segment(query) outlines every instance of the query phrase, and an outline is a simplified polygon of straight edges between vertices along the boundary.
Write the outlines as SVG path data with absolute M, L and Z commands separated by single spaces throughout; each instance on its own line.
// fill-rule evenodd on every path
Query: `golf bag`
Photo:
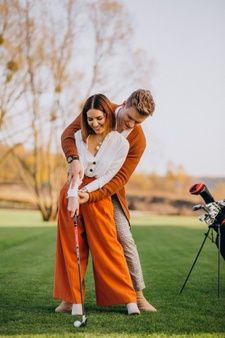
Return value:
M 200 220 L 205 222 L 209 228 L 213 229 L 217 233 L 215 243 L 220 251 L 220 253 L 225 261 L 225 200 L 219 201 L 215 201 L 208 189 L 204 183 L 197 183 L 190 188 L 190 193 L 194 195 L 200 195 L 206 204 L 202 205 L 197 205 L 193 207 L 194 211 L 201 209 L 205 210 L 207 212 L 201 216 Z M 219 238 L 218 231 L 220 231 L 220 244 L 219 242 Z

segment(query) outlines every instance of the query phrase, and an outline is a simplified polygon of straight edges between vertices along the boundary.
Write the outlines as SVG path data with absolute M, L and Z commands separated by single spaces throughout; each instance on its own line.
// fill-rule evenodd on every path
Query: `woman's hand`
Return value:
M 89 198 L 89 193 L 85 191 L 80 190 L 79 192 L 78 190 L 79 202 L 81 204 L 83 204 L 88 202 Z
M 68 169 L 68 182 L 72 183 L 71 184 L 71 187 L 74 187 L 76 183 L 77 178 L 78 179 L 82 180 L 84 175 L 84 169 L 80 161 L 78 160 L 74 160 L 69 164 Z
M 73 218 L 76 214 L 78 217 L 79 213 L 79 201 L 78 197 L 70 197 L 69 196 L 68 201 L 67 209 L 70 213 L 71 218 Z

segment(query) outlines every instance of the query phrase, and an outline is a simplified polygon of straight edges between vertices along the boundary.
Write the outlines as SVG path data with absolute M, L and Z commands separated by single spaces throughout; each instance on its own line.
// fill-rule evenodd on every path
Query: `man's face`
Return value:
M 148 117 L 140 114 L 139 114 L 137 110 L 133 107 L 128 107 L 127 108 L 126 103 L 124 103 L 121 113 L 121 118 L 123 125 L 123 129 L 130 129 L 134 128 L 135 125 L 140 124 Z

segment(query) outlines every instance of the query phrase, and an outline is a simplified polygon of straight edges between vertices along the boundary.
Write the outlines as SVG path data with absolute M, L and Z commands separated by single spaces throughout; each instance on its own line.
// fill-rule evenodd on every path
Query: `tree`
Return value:
M 57 0 L 53 2 L 22 0 L 4 0 L 0 6 L 0 84 L 2 89 L 0 95 L 0 133 L 1 141 L 8 145 L 21 178 L 34 197 L 37 206 L 41 212 L 44 220 L 55 219 L 57 211 L 57 200 L 59 189 L 65 177 L 66 167 L 65 162 L 59 154 L 59 146 L 60 135 L 68 120 L 73 118 L 79 110 L 80 103 L 93 92 L 97 91 L 111 93 L 110 98 L 124 86 L 124 80 L 127 86 L 139 78 L 146 78 L 146 72 L 139 62 L 138 54 L 130 44 L 132 32 L 124 7 L 119 1 L 103 0 L 95 1 Z M 25 145 L 27 151 L 21 155 L 16 149 L 19 144 Z M 138 77 L 131 69 L 139 67 Z M 4 154 L 0 159 L 5 160 L 8 154 Z

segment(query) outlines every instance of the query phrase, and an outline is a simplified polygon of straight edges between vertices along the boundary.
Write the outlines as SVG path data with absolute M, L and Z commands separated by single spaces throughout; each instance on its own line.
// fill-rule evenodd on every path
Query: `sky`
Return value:
M 121 0 L 127 7 L 131 17 L 131 22 L 135 30 L 135 35 L 133 39 L 137 49 L 143 49 L 147 57 L 153 60 L 153 71 L 149 73 L 150 87 L 156 102 L 156 109 L 153 117 L 143 123 L 148 145 L 137 171 L 155 171 L 161 174 L 165 173 L 170 161 L 176 167 L 182 164 L 187 173 L 194 176 L 225 177 L 225 0 Z

